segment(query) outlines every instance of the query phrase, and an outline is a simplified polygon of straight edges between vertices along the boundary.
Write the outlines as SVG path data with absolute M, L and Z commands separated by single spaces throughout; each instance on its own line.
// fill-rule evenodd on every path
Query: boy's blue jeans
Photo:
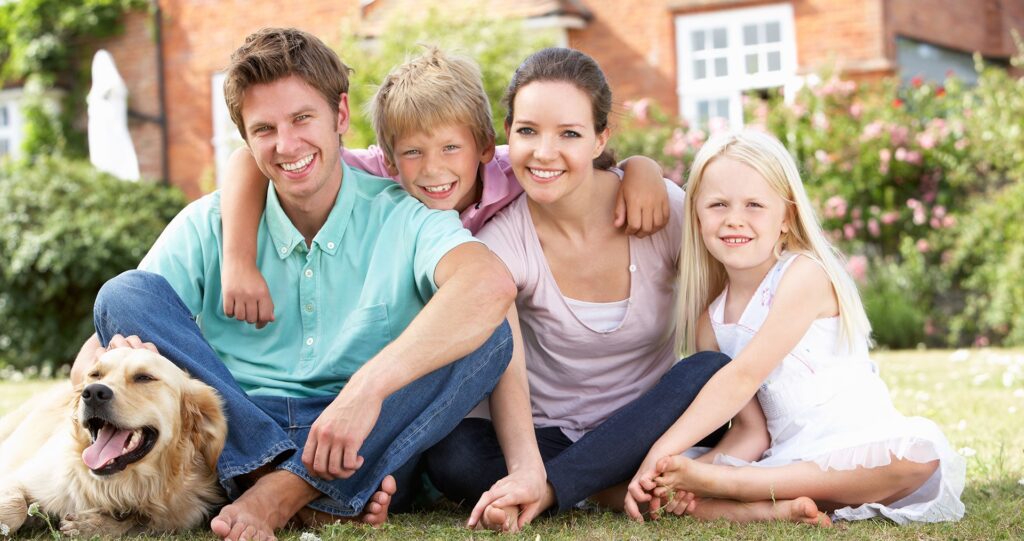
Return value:
M 161 354 L 195 377 L 220 392 L 228 422 L 227 442 L 218 462 L 218 475 L 231 500 L 242 494 L 238 478 L 269 464 L 294 473 L 325 495 L 309 505 L 314 509 L 340 516 L 354 516 L 361 512 L 386 475 L 395 474 L 400 489 L 412 483 L 413 468 L 402 467 L 449 433 L 472 408 L 490 393 L 511 359 L 512 339 L 506 322 L 475 352 L 419 379 L 391 395 L 383 403 L 379 418 L 358 452 L 366 461 L 351 478 L 328 481 L 311 476 L 300 459 L 311 425 L 334 397 L 298 398 L 249 396 L 241 389 L 202 334 L 191 313 L 163 277 L 142 271 L 128 271 L 107 282 L 98 293 L 94 311 L 95 326 L 101 343 L 106 345 L 114 334 L 137 335 L 144 341 L 153 342 Z

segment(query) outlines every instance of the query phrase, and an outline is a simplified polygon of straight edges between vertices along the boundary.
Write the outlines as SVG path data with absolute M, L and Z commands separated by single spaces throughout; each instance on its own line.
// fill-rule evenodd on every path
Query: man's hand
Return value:
M 328 480 L 351 477 L 362 465 L 364 460 L 358 453 L 365 439 L 376 424 L 382 405 L 382 400 L 371 393 L 361 391 L 351 379 L 338 396 L 320 415 L 312 426 L 302 456 L 302 462 L 312 475 Z
M 226 258 L 222 273 L 223 301 L 223 308 L 226 315 L 255 325 L 257 329 L 261 329 L 274 320 L 274 307 L 267 283 L 257 267 L 253 265 L 240 263 L 234 264 Z
M 135 349 L 147 349 L 155 353 L 159 353 L 156 347 L 152 342 L 144 342 L 136 335 L 125 337 L 119 334 L 114 334 L 106 348 L 98 347 L 98 353 L 101 354 L 106 351 L 125 347 Z

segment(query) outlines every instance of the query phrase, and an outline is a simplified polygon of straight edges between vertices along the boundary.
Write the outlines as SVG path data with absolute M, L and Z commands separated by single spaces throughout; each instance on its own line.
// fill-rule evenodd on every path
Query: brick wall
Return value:
M 986 56 L 1006 58 L 1013 55 L 1016 49 L 1011 36 L 1012 28 L 1024 37 L 1024 0 L 975 0 L 970 2 L 961 0 L 892 0 L 886 4 L 887 16 L 889 23 L 886 33 L 886 45 L 888 53 L 892 58 L 895 54 L 895 36 L 908 37 L 953 49 L 969 52 L 980 52 Z
M 594 16 L 585 29 L 569 31 L 569 45 L 595 57 L 605 72 L 611 86 L 616 103 L 646 97 L 655 99 L 665 110 L 673 113 L 677 111 L 674 23 L 666 2 L 615 0 L 590 0 L 585 3 Z

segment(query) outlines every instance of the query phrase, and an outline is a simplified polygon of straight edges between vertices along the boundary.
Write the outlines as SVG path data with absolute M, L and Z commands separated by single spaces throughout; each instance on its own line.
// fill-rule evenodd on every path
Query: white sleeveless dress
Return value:
M 756 393 L 764 412 L 772 444 L 758 462 L 751 463 L 720 454 L 715 462 L 721 464 L 772 467 L 800 461 L 814 461 L 823 469 L 848 470 L 860 467 L 870 468 L 890 464 L 890 455 L 916 462 L 940 461 L 940 466 L 929 480 L 914 493 L 889 505 L 871 503 L 835 510 L 834 519 L 854 520 L 883 516 L 899 523 L 957 520 L 963 516 L 964 506 L 960 500 L 965 481 L 965 461 L 952 451 L 944 435 L 932 421 L 919 417 L 905 417 L 894 408 L 885 384 L 878 375 L 877 366 L 869 359 L 867 340 L 862 340 L 852 352 L 840 342 L 839 317 L 815 320 L 803 338 L 768 377 Z M 724 324 L 724 309 L 728 288 L 709 306 L 711 321 L 720 351 L 734 358 L 744 349 L 765 320 L 782 276 L 797 254 L 786 253 L 767 274 L 736 323 Z

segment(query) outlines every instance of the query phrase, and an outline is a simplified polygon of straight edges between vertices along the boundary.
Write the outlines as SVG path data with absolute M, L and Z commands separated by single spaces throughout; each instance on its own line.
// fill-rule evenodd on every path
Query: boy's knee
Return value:
M 503 321 L 495 330 L 485 343 L 478 349 L 478 353 L 483 353 L 479 357 L 481 361 L 498 371 L 499 374 L 504 372 L 510 362 L 513 348 L 513 341 L 510 327 L 507 321 Z
M 667 375 L 670 378 L 683 378 L 684 380 L 691 381 L 695 378 L 700 378 L 709 379 L 719 370 L 731 361 L 730 357 L 720 352 L 707 351 L 696 353 L 675 364 Z

